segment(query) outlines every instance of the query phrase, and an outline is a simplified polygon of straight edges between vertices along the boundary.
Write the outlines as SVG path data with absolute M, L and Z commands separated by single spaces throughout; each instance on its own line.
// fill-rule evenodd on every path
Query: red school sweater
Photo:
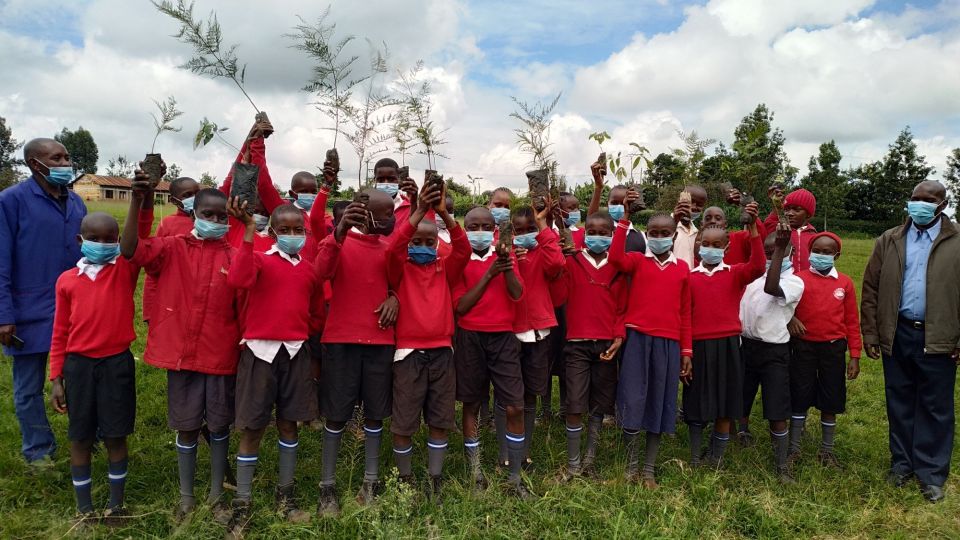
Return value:
M 232 264 L 226 281 L 232 288 L 248 290 L 243 338 L 249 340 L 302 341 L 322 328 L 325 308 L 322 288 L 311 261 L 303 258 L 295 266 L 278 253 L 267 254 L 255 252 L 253 242 L 244 242 Z
M 628 279 L 626 275 L 619 272 L 609 261 L 597 270 L 593 265 L 589 254 L 582 252 L 566 257 L 566 266 L 562 280 L 562 296 L 556 299 L 567 305 L 566 316 L 566 339 L 610 340 L 625 336 L 624 318 L 626 313 L 628 285 Z
M 796 273 L 804 283 L 803 296 L 797 306 L 794 316 L 803 323 L 807 331 L 799 338 L 806 341 L 823 342 L 846 338 L 851 358 L 860 358 L 862 347 L 856 289 L 851 279 L 846 275 L 833 270 L 832 275 L 825 276 L 810 268 Z
M 165 369 L 195 371 L 208 374 L 221 375 L 234 374 L 239 356 L 239 343 L 241 334 L 238 317 L 242 296 L 225 282 L 236 252 L 225 240 L 200 240 L 189 234 L 178 236 L 141 240 L 130 262 L 157 276 L 158 287 L 155 307 L 148 330 L 145 360 L 148 364 Z
M 77 268 L 66 270 L 58 279 L 56 285 L 56 305 L 50 354 L 50 380 L 60 377 L 66 355 L 72 353 L 92 358 L 101 358 L 118 354 L 128 349 L 136 336 L 133 326 L 134 310 L 134 294 L 140 269 L 121 256 L 112 264 L 107 262 L 97 275 L 96 280 L 92 280 Z
M 748 230 L 739 230 L 729 232 L 729 246 L 724 258 L 723 262 L 729 265 L 744 263 L 749 261 L 751 253 L 751 247 L 750 234 Z M 756 224 L 761 237 L 761 245 L 766 236 L 765 231 L 765 226 L 757 219 Z
M 175 236 L 185 234 L 189 234 L 193 229 L 193 218 L 187 214 L 178 209 L 175 213 L 162 219 L 156 230 L 156 237 L 160 237 Z M 156 276 L 147 273 L 145 277 L 142 301 L 142 320 L 149 321 L 156 302 L 157 288 Z M 147 212 L 141 211 L 140 216 L 143 220 Z M 141 238 L 148 238 L 149 234 L 145 235 L 140 235 Z M 152 222 L 152 213 L 150 213 L 150 218 Z
M 564 267 L 564 257 L 560 249 L 558 234 L 551 229 L 547 228 L 538 233 L 537 238 L 538 245 L 527 252 L 524 258 L 518 261 L 518 268 L 524 284 L 524 292 L 523 297 L 516 310 L 516 318 L 514 322 L 514 332 L 518 333 L 533 330 L 540 330 L 557 326 L 554 305 L 551 295 L 550 284 L 561 277 Z
M 332 292 L 326 324 L 322 336 L 322 343 L 342 343 L 372 345 L 393 345 L 395 338 L 393 325 L 382 330 L 379 326 L 379 315 L 375 312 L 388 296 L 387 255 L 389 248 L 388 238 L 379 235 L 358 233 L 351 230 L 345 237 L 342 245 L 337 243 L 334 235 L 328 236 L 320 245 L 315 264 L 319 279 L 331 281 Z
M 458 326 L 462 329 L 481 332 L 513 332 L 513 325 L 517 312 L 525 294 L 523 278 L 517 270 L 517 261 L 512 254 L 514 272 L 522 288 L 521 298 L 515 300 L 509 295 L 504 274 L 499 274 L 490 281 L 477 303 L 465 314 L 458 318 Z M 472 252 L 453 293 L 453 307 L 457 305 L 461 297 L 477 284 L 498 258 L 492 245 L 485 256 L 481 257 Z
M 715 339 L 741 335 L 742 328 L 739 316 L 741 298 L 746 286 L 765 273 L 765 258 L 761 237 L 751 238 L 751 259 L 746 263 L 718 266 L 710 275 L 701 265 L 690 272 L 689 282 L 692 303 L 691 316 L 693 340 Z
M 450 230 L 451 241 L 450 255 L 440 257 L 433 263 L 422 265 L 414 263 L 408 258 L 407 249 L 415 230 L 408 219 L 398 223 L 397 230 L 392 234 L 388 270 L 391 285 L 396 292 L 401 307 L 396 324 L 396 345 L 398 349 L 426 349 L 452 346 L 454 323 L 451 287 L 458 281 L 471 252 L 471 247 L 462 228 L 458 225 Z
M 626 325 L 648 335 L 678 341 L 683 356 L 692 356 L 691 317 L 689 279 L 690 270 L 685 262 L 673 256 L 663 266 L 652 256 L 637 252 L 625 253 L 626 235 L 631 221 L 623 218 L 617 225 L 608 256 L 611 264 L 620 271 L 630 275 L 629 302 L 624 319 Z

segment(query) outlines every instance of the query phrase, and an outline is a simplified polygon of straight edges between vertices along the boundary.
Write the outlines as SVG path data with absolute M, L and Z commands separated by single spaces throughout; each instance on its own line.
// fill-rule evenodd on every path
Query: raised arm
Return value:
M 230 216 L 240 221 L 244 227 L 244 236 L 236 257 L 229 270 L 227 277 L 228 286 L 238 289 L 252 289 L 257 282 L 262 260 L 254 254 L 253 245 L 253 240 L 255 232 L 255 222 L 252 216 L 246 212 L 246 200 L 241 205 L 235 196 L 228 201 L 228 212 Z
M 625 253 L 627 232 L 630 225 L 629 217 L 626 215 L 617 223 L 611 244 L 608 254 L 609 263 L 621 272 L 630 273 L 634 270 L 635 264 L 634 260 Z
M 785 294 L 781 287 L 780 283 L 782 264 L 785 254 L 786 248 L 790 243 L 791 230 L 787 224 L 781 223 L 776 226 L 776 231 L 775 248 L 771 260 L 770 266 L 768 270 L 764 288 L 765 293 L 778 298 L 784 298 Z
M 121 253 L 126 259 L 132 259 L 137 250 L 140 234 L 140 214 L 144 199 L 151 193 L 149 176 L 139 169 L 135 171 L 135 175 L 132 185 L 132 192 L 130 204 L 127 217 L 120 240 Z
M 598 211 L 600 207 L 603 189 L 604 185 L 604 181 L 602 173 L 606 165 L 596 162 L 591 165 L 591 174 L 594 181 L 594 188 L 590 203 L 589 202 L 587 217 Z
M 537 236 L 537 241 L 542 255 L 543 267 L 543 271 L 546 278 L 551 281 L 559 277 L 563 270 L 565 265 L 564 256 L 559 244 L 559 237 L 555 231 L 549 225 L 547 218 L 551 210 L 550 205 L 550 199 L 548 196 L 545 208 L 540 212 L 535 212 L 535 217 L 539 232 Z

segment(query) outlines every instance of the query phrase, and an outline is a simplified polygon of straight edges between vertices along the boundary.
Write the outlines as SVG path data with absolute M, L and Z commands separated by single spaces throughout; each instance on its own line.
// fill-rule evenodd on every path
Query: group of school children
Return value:
M 317 513 L 324 517 L 340 514 L 335 471 L 342 438 L 356 406 L 361 406 L 366 466 L 357 502 L 368 505 L 381 490 L 379 452 L 385 420 L 390 418 L 394 461 L 401 481 L 413 484 L 413 438 L 424 422 L 428 428 L 426 496 L 439 504 L 450 431 L 456 432 L 455 403 L 462 402 L 461 428 L 470 484 L 480 490 L 488 485 L 481 461 L 478 414 L 493 392 L 500 467 L 507 475 L 506 489 L 522 499 L 533 496 L 521 473 L 531 467 L 537 398 L 549 395 L 553 358 L 561 358 L 568 460 L 557 481 L 594 477 L 603 415 L 614 415 L 622 429 L 628 480 L 656 489 L 655 463 L 662 434 L 676 431 L 679 386 L 683 383 L 682 417 L 689 427 L 692 466 L 719 467 L 735 420 L 742 443 L 753 440 L 746 420 L 759 386 L 780 481 L 789 482 L 808 408 L 820 408 L 823 440 L 818 457 L 823 464 L 840 465 L 832 448 L 836 415 L 845 411 L 845 377 L 857 377 L 860 346 L 854 285 L 833 266 L 841 250 L 840 238 L 809 225 L 817 201 L 802 189 L 786 195 L 783 214 L 759 222 L 756 203 L 744 206 L 754 223 L 730 233 L 721 208 L 706 207 L 706 191 L 692 186 L 673 212 L 650 217 L 644 234 L 634 229 L 627 211 L 639 194 L 621 186 L 612 189 L 607 211 L 595 210 L 580 224 L 579 203 L 570 193 L 535 207 L 511 207 L 510 190 L 498 189 L 488 207 L 471 208 L 460 225 L 453 217 L 452 202 L 440 185 L 401 180 L 397 163 L 384 158 L 375 165 L 376 186 L 353 201 L 337 203 L 333 219 L 324 210 L 338 171 L 326 162 L 320 181 L 303 171 L 292 178 L 289 204 L 275 192 L 266 164 L 264 138 L 269 126 L 255 127 L 239 159 L 260 165 L 258 208 L 230 196 L 231 179 L 220 189 L 202 188 L 190 178 L 176 179 L 169 188 L 177 213 L 165 218 L 151 237 L 153 195 L 147 175 L 138 170 L 122 236 L 114 218 L 95 212 L 83 219 L 80 263 L 59 278 L 50 365 L 55 409 L 68 413 L 72 479 L 80 515 L 92 516 L 90 461 L 93 442 L 102 438 L 109 460 L 110 499 L 104 518 L 125 516 L 124 488 L 127 471 L 126 438 L 134 429 L 136 398 L 133 356 L 134 293 L 141 268 L 146 274 L 142 315 L 149 325 L 144 362 L 167 371 L 168 423 L 175 432 L 180 494 L 175 517 L 184 520 L 194 509 L 198 440 L 206 438 L 210 451 L 208 505 L 233 536 L 241 536 L 249 518 L 253 478 L 265 429 L 275 422 L 278 440 L 277 505 L 286 519 L 299 523 L 311 518 L 295 504 L 294 485 L 300 426 L 322 417 L 322 466 Z M 224 491 L 231 431 L 239 432 L 234 496 L 228 504 Z M 501 241 L 499 221 L 511 220 L 512 242 Z M 574 246 L 562 245 L 556 226 L 569 228 Z M 604 181 L 594 166 L 595 208 Z M 701 450 L 704 427 L 713 425 L 707 449 Z M 639 433 L 646 432 L 643 458 Z

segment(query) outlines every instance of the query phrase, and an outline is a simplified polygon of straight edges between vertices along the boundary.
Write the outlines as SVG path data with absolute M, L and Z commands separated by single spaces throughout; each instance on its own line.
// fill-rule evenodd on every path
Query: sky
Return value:
M 336 36 L 357 36 L 345 53 L 358 55 L 358 74 L 366 65 L 371 43 L 388 45 L 391 70 L 380 80 L 385 86 L 422 59 L 422 76 L 433 88 L 433 122 L 446 130 L 437 169 L 459 181 L 480 177 L 480 190 L 503 185 L 523 191 L 530 159 L 516 148 L 513 97 L 533 104 L 563 93 L 552 117 L 550 140 L 561 170 L 573 184 L 586 181 L 600 147 L 587 136 L 601 130 L 613 135 L 603 146 L 608 153 L 626 152 L 631 141 L 647 147 L 654 155 L 680 146 L 679 130 L 730 143 L 735 126 L 760 103 L 767 103 L 786 137 L 788 157 L 802 172 L 822 141 L 835 140 L 844 156 L 843 167 L 880 159 L 902 128 L 911 126 L 920 150 L 941 174 L 949 150 L 960 146 L 960 0 L 923 0 L 907 3 L 884 0 L 705 0 L 684 3 L 666 0 L 594 1 L 332 0 L 328 21 L 336 22 Z M 177 68 L 192 55 L 190 48 L 171 37 L 178 27 L 145 0 L 0 0 L 0 112 L 21 142 L 81 126 L 91 131 L 100 149 L 100 172 L 119 154 L 135 161 L 151 149 L 153 100 L 174 96 L 184 114 L 175 123 L 183 131 L 161 135 L 156 149 L 195 179 L 205 171 L 222 181 L 236 153 L 217 141 L 194 151 L 192 141 L 203 117 L 231 129 L 224 135 L 237 146 L 252 123 L 254 110 L 231 81 L 209 79 Z M 316 1 L 196 0 L 196 15 L 218 14 L 226 44 L 237 44 L 236 54 L 246 66 L 246 90 L 271 119 L 277 132 L 266 141 L 272 179 L 285 189 L 296 170 L 316 171 L 333 140 L 330 120 L 313 106 L 314 97 L 301 90 L 310 76 L 312 62 L 285 37 L 300 18 L 314 23 L 327 5 Z M 342 182 L 354 186 L 361 165 L 341 139 Z M 428 163 L 423 155 L 405 156 L 415 178 Z M 376 157 L 400 158 L 394 147 Z

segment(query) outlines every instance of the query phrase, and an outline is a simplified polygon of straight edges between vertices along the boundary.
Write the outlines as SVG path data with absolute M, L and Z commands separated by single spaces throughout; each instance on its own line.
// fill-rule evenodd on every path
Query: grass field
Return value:
M 822 469 L 813 458 L 820 436 L 815 412 L 810 419 L 810 434 L 804 441 L 804 459 L 796 470 L 797 485 L 780 486 L 771 471 L 771 453 L 758 409 L 754 409 L 754 431 L 760 444 L 748 450 L 731 445 L 720 472 L 689 470 L 685 428 L 681 427 L 676 438 L 664 438 L 658 468 L 660 490 L 651 493 L 621 480 L 624 466 L 619 434 L 610 428 L 604 432 L 599 463 L 600 480 L 558 485 L 551 479 L 565 462 L 565 433 L 560 421 L 538 431 L 534 447 L 536 468 L 530 479 L 540 499 L 523 503 L 505 496 L 496 486 L 475 496 L 467 488 L 461 436 L 452 434 L 447 470 L 449 480 L 444 504 L 440 509 L 392 483 L 376 506 L 361 509 L 352 501 L 363 475 L 363 444 L 349 436 L 345 437 L 337 482 L 345 505 L 342 518 L 292 526 L 281 521 L 272 510 L 276 457 L 275 433 L 266 435 L 255 485 L 255 508 L 250 538 L 312 537 L 461 538 L 635 538 L 640 537 L 777 538 L 960 538 L 960 495 L 955 474 L 947 484 L 947 500 L 937 506 L 926 503 L 914 486 L 897 490 L 884 482 L 888 459 L 882 372 L 878 361 L 863 359 L 861 378 L 848 384 L 848 413 L 838 418 L 837 451 L 846 468 L 839 472 Z M 134 517 L 125 528 L 111 530 L 99 528 L 82 534 L 106 538 L 188 537 L 194 539 L 222 537 L 223 532 L 203 507 L 187 523 L 174 528 L 170 517 L 178 496 L 174 434 L 167 429 L 164 372 L 140 364 L 138 375 L 138 420 L 135 434 L 131 438 L 127 500 Z M 19 456 L 19 431 L 13 411 L 10 363 L 2 362 L 0 372 L 0 482 L 0 538 L 58 538 L 70 534 L 75 501 L 70 483 L 65 416 L 51 415 L 60 446 L 54 472 L 33 476 Z M 302 439 L 297 481 L 304 509 L 314 509 L 320 470 L 320 434 L 305 430 Z M 869 239 L 848 241 L 838 267 L 859 282 L 872 244 Z M 99 506 L 105 504 L 108 489 L 105 458 L 102 453 L 94 457 L 94 497 Z M 206 493 L 206 449 L 200 451 L 198 471 L 198 497 Z M 488 465 L 496 461 L 496 445 L 491 433 L 483 434 L 484 459 Z M 417 439 L 416 471 L 419 478 L 425 478 L 424 434 Z M 390 445 L 386 436 L 382 450 L 383 470 L 392 470 Z M 90 205 L 92 209 L 123 215 L 125 205 Z M 142 356 L 145 330 L 141 325 L 133 349 L 138 359 Z

